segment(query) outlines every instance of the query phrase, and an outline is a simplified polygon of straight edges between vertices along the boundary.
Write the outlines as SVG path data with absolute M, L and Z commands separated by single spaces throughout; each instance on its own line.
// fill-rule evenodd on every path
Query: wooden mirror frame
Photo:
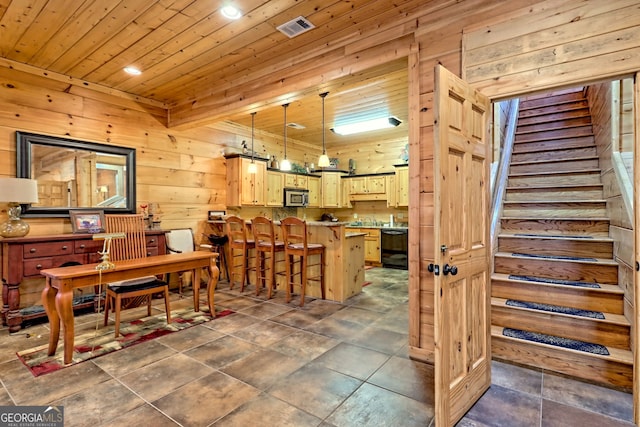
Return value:
M 124 156 L 125 160 L 126 176 L 125 194 L 126 200 L 125 207 L 115 208 L 92 206 L 71 206 L 57 207 L 31 206 L 30 204 L 22 205 L 22 217 L 69 217 L 69 209 L 94 209 L 102 211 L 106 214 L 136 214 L 136 149 L 114 146 L 98 143 L 16 131 L 16 177 L 32 179 L 32 148 L 33 144 L 72 149 L 97 152 L 107 154 Z

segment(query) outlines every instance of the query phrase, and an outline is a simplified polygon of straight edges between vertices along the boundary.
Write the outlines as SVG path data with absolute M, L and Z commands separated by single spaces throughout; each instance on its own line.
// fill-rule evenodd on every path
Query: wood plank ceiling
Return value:
M 352 38 L 368 29 L 382 26 L 391 17 L 406 14 L 425 4 L 424 0 L 328 0 L 236 0 L 235 4 L 244 14 L 239 20 L 229 20 L 220 13 L 223 1 L 202 0 L 0 0 L 0 54 L 3 64 L 37 73 L 45 70 L 51 75 L 68 78 L 127 93 L 138 99 L 170 110 L 197 103 L 216 94 L 241 93 L 240 85 L 257 82 L 264 73 L 285 70 L 293 60 Z M 283 133 L 283 103 L 288 102 L 287 121 L 306 126 L 304 130 L 288 129 L 288 136 L 310 142 L 321 142 L 321 92 L 330 91 L 326 101 L 326 127 L 330 129 L 335 121 L 348 115 L 362 115 L 384 111 L 399 118 L 404 124 L 383 134 L 376 132 L 366 136 L 377 140 L 407 137 L 407 64 L 403 58 L 376 68 L 349 74 L 335 80 L 326 81 L 295 94 L 278 94 L 253 108 L 247 105 L 240 111 L 228 111 L 225 119 L 249 126 L 251 122 L 249 111 L 258 111 L 255 128 L 277 134 Z M 316 27 L 291 39 L 275 28 L 300 16 L 304 17 Z M 355 141 L 325 131 L 327 146 Z M 141 76 L 130 76 L 122 70 L 127 66 L 135 66 L 143 72 Z

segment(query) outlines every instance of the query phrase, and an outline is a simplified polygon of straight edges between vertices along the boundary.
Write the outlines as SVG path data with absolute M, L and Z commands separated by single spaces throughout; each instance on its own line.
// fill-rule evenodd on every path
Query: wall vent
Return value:
M 278 30 L 290 38 L 292 38 L 312 29 L 316 27 L 312 23 L 302 16 L 296 18 L 281 25 L 277 27 Z

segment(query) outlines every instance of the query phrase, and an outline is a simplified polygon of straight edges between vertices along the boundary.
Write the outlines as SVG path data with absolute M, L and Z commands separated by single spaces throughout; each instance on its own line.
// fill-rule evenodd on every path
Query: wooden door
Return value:
M 490 144 L 488 120 L 490 116 L 490 100 L 465 82 L 441 66 L 436 67 L 434 172 L 435 180 L 434 289 L 436 426 L 453 426 L 490 386 L 491 361 L 490 340 L 489 187 L 489 156 Z

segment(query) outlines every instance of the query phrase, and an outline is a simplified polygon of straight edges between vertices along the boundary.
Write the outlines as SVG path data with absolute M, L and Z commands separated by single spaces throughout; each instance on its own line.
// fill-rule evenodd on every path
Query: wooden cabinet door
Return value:
M 251 160 L 246 158 L 242 158 L 239 172 L 241 175 L 241 195 L 240 202 L 242 205 L 253 206 L 265 206 L 265 185 L 266 163 L 261 161 L 255 162 L 257 169 L 256 174 L 248 174 L 248 168 Z
M 396 190 L 395 188 L 396 206 L 401 207 L 407 207 L 409 204 L 409 174 L 408 167 L 400 167 L 396 169 L 395 182 Z
M 342 181 L 343 181 L 338 173 L 322 173 L 322 202 L 321 207 L 329 208 L 332 207 L 341 207 L 341 193 Z
M 280 172 L 268 170 L 266 173 L 267 178 L 266 180 L 267 184 L 266 193 L 266 206 L 279 207 L 283 206 L 283 174 Z
M 341 196 L 340 194 L 341 206 L 339 207 L 347 208 L 351 208 L 352 204 L 350 199 L 351 193 L 351 178 L 341 179 Z
M 369 194 L 386 194 L 386 178 L 388 177 L 384 176 L 370 176 L 366 177 L 366 192 Z
M 312 177 L 307 177 L 307 185 L 309 192 L 309 207 L 320 207 L 321 195 L 321 181 L 320 177 Z
M 367 192 L 367 181 L 366 177 L 353 177 L 348 179 L 350 186 L 350 195 L 364 194 L 368 193 Z
M 434 266 L 438 266 L 439 274 L 434 273 L 435 401 L 435 424 L 439 426 L 453 426 L 490 386 L 491 378 L 490 318 L 489 207 L 489 164 L 490 144 L 488 120 L 490 116 L 490 100 L 443 67 L 437 65 L 435 75 L 436 81 L 434 123 L 434 239 Z M 450 271 L 453 266 L 457 272 Z

